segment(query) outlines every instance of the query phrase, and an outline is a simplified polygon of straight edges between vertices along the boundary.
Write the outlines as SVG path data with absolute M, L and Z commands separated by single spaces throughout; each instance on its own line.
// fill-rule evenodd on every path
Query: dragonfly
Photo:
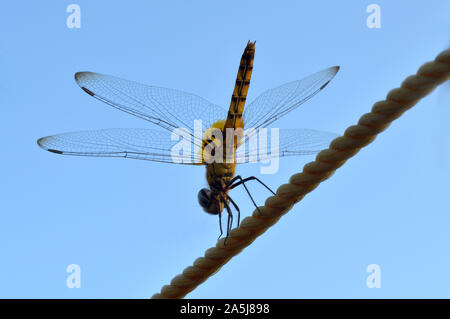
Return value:
M 147 121 L 159 127 L 158 129 L 117 128 L 65 133 L 40 138 L 37 142 L 40 147 L 53 153 L 65 155 L 101 157 L 118 157 L 185 165 L 206 165 L 206 179 L 209 187 L 200 189 L 197 200 L 206 213 L 219 216 L 220 238 L 223 234 L 221 217 L 225 208 L 228 214 L 226 240 L 233 225 L 233 215 L 230 205 L 234 207 L 238 214 L 238 228 L 240 221 L 240 208 L 229 195 L 229 191 L 240 185 L 244 187 L 254 205 L 260 211 L 246 185 L 248 181 L 257 181 L 274 194 L 272 190 L 255 176 L 243 178 L 240 174 L 235 176 L 236 164 L 256 162 L 262 158 L 249 146 L 251 135 L 239 134 L 227 136 L 225 130 L 251 128 L 253 132 L 266 128 L 275 121 L 297 108 L 326 87 L 338 72 L 339 66 L 330 67 L 297 81 L 293 81 L 266 91 L 261 94 L 252 102 L 245 106 L 252 73 L 255 50 L 255 43 L 249 40 L 242 55 L 228 112 L 223 108 L 197 95 L 177 90 L 146 85 L 112 76 L 90 72 L 76 72 L 74 81 L 89 95 L 115 108 Z M 334 138 L 336 134 L 314 130 L 301 128 L 297 129 L 279 129 L 278 152 L 265 152 L 265 159 L 274 156 L 283 157 L 316 154 Z M 180 141 L 173 138 L 171 133 L 181 127 L 189 138 L 189 143 L 201 152 L 174 152 L 174 147 Z M 232 160 L 216 160 L 208 161 L 205 154 L 213 154 L 217 146 L 223 146 L 234 156 L 242 149 L 240 161 Z M 195 120 L 203 132 L 214 131 L 226 135 L 221 144 L 217 134 L 195 134 Z M 210 149 L 210 153 L 204 151 Z

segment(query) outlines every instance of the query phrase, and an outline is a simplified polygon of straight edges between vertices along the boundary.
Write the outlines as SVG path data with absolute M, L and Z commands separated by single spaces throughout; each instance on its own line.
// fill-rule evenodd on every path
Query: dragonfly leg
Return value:
M 222 225 L 221 218 L 222 212 L 219 212 L 219 222 L 220 234 L 218 238 L 218 240 L 220 239 L 223 234 Z
M 231 209 L 228 204 L 226 200 L 224 199 L 223 201 L 227 210 L 228 214 L 227 227 L 227 233 L 226 237 L 224 241 L 224 246 L 226 243 L 226 241 L 229 235 L 229 233 L 231 230 L 232 225 L 233 221 L 233 215 Z
M 230 201 L 238 213 L 238 217 L 237 226 L 238 228 L 240 224 L 240 210 L 236 203 L 235 203 L 229 195 L 227 195 L 227 197 Z
M 241 185 L 244 187 L 252 202 L 258 211 L 261 216 L 262 214 L 260 210 L 246 186 L 245 182 L 250 180 L 255 179 L 259 181 L 256 177 L 253 176 L 248 178 L 244 179 L 239 175 L 235 177 L 234 177 L 227 186 L 230 190 L 236 187 L 237 186 Z M 260 181 L 261 183 L 273 193 L 265 184 Z M 239 181 L 235 183 L 234 182 L 239 179 L 241 181 Z
M 251 176 L 247 178 L 243 179 L 241 179 L 243 178 L 239 175 L 232 179 L 232 181 L 228 184 L 232 185 L 228 188 L 231 189 L 232 189 L 239 185 L 251 180 L 255 180 L 259 182 L 261 184 L 267 189 L 274 195 L 275 195 L 275 192 L 274 192 L 264 183 L 256 177 L 255 176 Z M 239 179 L 240 181 L 234 184 L 232 183 Z

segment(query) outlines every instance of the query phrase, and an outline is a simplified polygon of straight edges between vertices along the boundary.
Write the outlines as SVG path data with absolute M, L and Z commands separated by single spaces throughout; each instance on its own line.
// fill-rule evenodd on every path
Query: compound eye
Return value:
M 210 198 L 211 192 L 209 189 L 205 188 L 204 188 L 200 190 L 198 194 L 198 200 L 200 205 L 204 208 L 210 207 L 209 206 L 210 202 Z

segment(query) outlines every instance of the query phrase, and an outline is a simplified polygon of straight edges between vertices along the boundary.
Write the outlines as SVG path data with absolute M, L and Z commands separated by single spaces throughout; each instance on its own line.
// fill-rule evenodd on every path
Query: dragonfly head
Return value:
M 198 200 L 200 205 L 204 210 L 206 212 L 210 214 L 217 215 L 222 210 L 217 206 L 217 201 L 213 198 L 211 190 L 206 188 L 204 188 L 199 191 L 198 196 Z

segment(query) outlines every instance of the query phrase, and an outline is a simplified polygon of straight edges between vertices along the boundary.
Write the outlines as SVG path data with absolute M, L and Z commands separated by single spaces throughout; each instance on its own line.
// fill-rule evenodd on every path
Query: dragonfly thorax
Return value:
M 210 189 L 204 188 L 199 191 L 198 196 L 199 204 L 207 213 L 214 214 L 218 214 L 224 210 L 224 201 L 228 201 L 227 196 L 228 188 L 231 183 L 234 176 L 236 164 L 219 163 L 215 163 L 207 164 L 206 171 L 206 177 Z
M 243 127 L 231 128 L 225 128 L 226 120 L 218 120 L 211 125 L 204 133 L 200 153 L 203 163 L 211 163 L 216 161 L 221 162 L 225 161 L 228 162 L 235 162 L 236 149 L 242 144 L 243 132 Z M 242 121 L 240 125 L 244 125 Z
M 228 185 L 234 177 L 235 173 L 236 163 L 219 163 L 213 162 L 215 163 L 207 164 L 206 169 L 206 178 L 209 185 L 212 191 L 217 192 L 221 192 L 226 191 Z

